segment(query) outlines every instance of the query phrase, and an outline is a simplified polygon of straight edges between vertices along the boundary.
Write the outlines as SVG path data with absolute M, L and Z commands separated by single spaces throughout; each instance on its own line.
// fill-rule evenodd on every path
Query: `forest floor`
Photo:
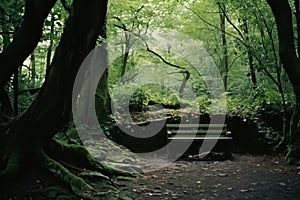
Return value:
M 280 199 L 293 200 L 300 199 L 300 167 L 295 165 L 291 166 L 287 165 L 282 156 L 268 156 L 246 155 L 234 154 L 234 158 L 230 160 L 220 161 L 207 161 L 185 160 L 177 161 L 172 163 L 167 167 L 154 171 L 146 172 L 133 181 L 117 181 L 120 190 L 128 193 L 135 199 L 151 199 L 155 200 L 178 199 L 182 200 L 235 199 L 259 199 L 282 200 Z M 29 174 L 23 181 L 15 184 L 14 187 L 4 188 L 1 185 L 0 196 L 1 200 L 12 199 L 31 199 L 35 200 L 45 199 L 49 199 L 49 193 L 51 189 L 59 184 L 58 180 L 45 174 L 41 176 L 34 173 L 34 175 Z M 163 160 L 153 158 L 147 162 L 150 168 L 154 168 L 165 163 Z M 75 195 L 72 199 L 76 199 Z
M 130 192 L 132 197 L 139 199 L 163 200 L 168 199 L 196 200 L 221 199 L 262 199 L 279 200 L 283 199 L 292 200 L 300 199 L 300 166 L 290 166 L 286 164 L 282 156 L 263 156 L 243 155 L 235 154 L 233 160 L 219 161 L 195 161 L 187 160 L 177 161 L 165 168 L 147 173 L 133 181 L 129 182 L 120 182 L 118 183 L 122 190 Z M 158 159 L 153 159 L 153 165 L 159 165 L 161 161 Z

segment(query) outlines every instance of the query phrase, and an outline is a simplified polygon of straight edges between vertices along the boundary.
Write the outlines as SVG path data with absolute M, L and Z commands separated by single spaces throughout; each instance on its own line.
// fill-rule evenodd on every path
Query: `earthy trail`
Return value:
M 293 200 L 300 199 L 300 167 L 286 165 L 283 157 L 242 155 L 234 155 L 234 160 L 218 161 L 178 161 L 172 164 L 168 167 L 157 171 L 146 173 L 143 177 L 139 177 L 136 181 L 128 182 L 118 182 L 122 189 L 130 192 L 132 196 L 138 199 L 154 199 L 152 200 L 171 199 L 197 200 L 206 199 L 259 199 L 282 200 L 280 199 Z M 153 164 L 159 164 L 161 161 L 154 159 Z

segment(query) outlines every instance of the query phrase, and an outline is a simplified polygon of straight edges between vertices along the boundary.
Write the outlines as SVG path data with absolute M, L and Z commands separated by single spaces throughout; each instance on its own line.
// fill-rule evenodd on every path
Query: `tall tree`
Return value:
M 104 177 L 112 175 L 116 171 L 111 169 L 109 170 L 95 160 L 87 151 L 84 147 L 77 143 L 71 141 L 67 144 L 53 137 L 68 124 L 70 120 L 72 103 L 72 91 L 74 82 L 78 71 L 83 61 L 89 52 L 95 47 L 96 41 L 105 23 L 105 19 L 107 8 L 107 0 L 100 1 L 96 0 L 84 1 L 86 0 L 74 0 L 70 11 L 70 15 L 67 21 L 59 44 L 57 48 L 52 62 L 46 74 L 45 81 L 36 98 L 26 112 L 15 120 L 8 124 L 0 127 L 0 170 L 0 181 L 7 181 L 12 180 L 25 166 L 38 165 L 48 170 L 69 184 L 74 192 L 83 198 L 91 198 L 87 193 L 93 190 L 91 186 L 82 178 L 70 172 L 65 166 L 74 166 L 80 172 L 80 168 L 102 172 L 106 176 L 102 176 L 103 180 L 110 187 L 106 190 L 114 189 L 109 179 Z M 17 50 L 13 48 L 3 53 L 9 58 L 14 56 L 19 62 L 23 62 L 26 54 L 32 53 L 35 41 L 38 41 L 37 34 L 28 35 L 22 31 L 16 35 L 12 45 L 19 46 L 24 41 L 19 41 L 20 38 L 26 37 L 28 46 Z M 28 19 L 28 12 L 35 16 L 35 10 L 38 14 L 41 9 L 44 17 L 50 12 L 50 3 L 45 12 L 45 4 L 40 1 L 34 1 L 28 0 L 26 8 L 29 10 L 25 16 L 26 23 L 35 26 L 40 24 L 42 18 L 37 19 L 33 18 Z M 0 75 L 4 71 L 8 75 L 11 70 L 6 68 L 15 68 L 15 61 L 10 60 L 0 62 Z M 58 162 L 59 161 L 64 162 L 64 166 Z M 36 28 L 36 33 L 41 33 Z
M 300 135 L 298 129 L 299 129 L 300 113 L 300 64 L 299 59 L 297 56 L 294 38 L 293 25 L 292 15 L 292 11 L 288 0 L 267 0 L 270 6 L 275 17 L 276 23 L 277 24 L 279 41 L 280 50 L 279 54 L 285 70 L 293 87 L 295 96 L 296 105 L 292 116 L 290 121 L 289 140 L 289 150 L 287 155 L 288 161 L 293 162 L 295 158 L 300 159 Z

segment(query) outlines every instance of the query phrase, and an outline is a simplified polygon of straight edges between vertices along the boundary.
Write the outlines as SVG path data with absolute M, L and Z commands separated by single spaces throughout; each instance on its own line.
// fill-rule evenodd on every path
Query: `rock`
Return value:
M 279 185 L 283 186 L 287 186 L 286 185 L 284 182 L 280 182 Z
M 241 189 L 240 192 L 245 193 L 245 192 L 249 192 L 249 190 L 247 189 Z
M 227 177 L 229 175 L 225 173 L 219 173 L 218 176 L 221 177 Z

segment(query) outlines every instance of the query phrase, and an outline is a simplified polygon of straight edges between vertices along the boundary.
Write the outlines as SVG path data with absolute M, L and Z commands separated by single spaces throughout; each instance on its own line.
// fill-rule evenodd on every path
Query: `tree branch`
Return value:
M 12 43 L 8 47 L 0 56 L 0 87 L 3 87 L 10 79 L 12 75 L 22 64 L 27 57 L 31 54 L 37 45 L 42 35 L 42 33 L 44 22 L 50 11 L 56 2 L 56 0 L 38 0 L 40 1 L 32 0 L 27 0 L 25 6 L 25 12 L 24 19 L 19 30 L 14 37 Z

